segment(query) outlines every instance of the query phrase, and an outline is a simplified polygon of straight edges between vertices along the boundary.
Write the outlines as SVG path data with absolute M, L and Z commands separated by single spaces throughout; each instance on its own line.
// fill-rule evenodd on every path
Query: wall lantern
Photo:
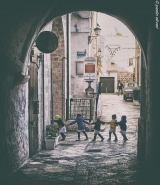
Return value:
M 39 70 L 40 64 L 40 62 L 44 62 L 43 58 L 44 60 L 44 53 L 39 53 L 39 55 L 37 55 L 37 62 L 34 62 L 32 59 L 33 56 L 34 58 L 34 47 L 32 47 L 30 55 L 30 62 L 35 64 Z
M 92 44 L 91 43 L 94 37 L 96 37 L 100 35 L 101 29 L 98 23 L 97 24 L 96 28 L 94 28 L 94 30 L 95 36 L 88 36 L 88 44 Z

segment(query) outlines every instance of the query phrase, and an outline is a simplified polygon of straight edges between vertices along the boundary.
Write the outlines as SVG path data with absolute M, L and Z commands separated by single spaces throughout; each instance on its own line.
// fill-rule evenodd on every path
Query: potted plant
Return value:
M 57 124 L 58 123 L 54 123 L 54 124 L 47 125 L 46 128 L 46 137 L 45 139 L 46 149 L 50 150 L 48 149 L 54 149 L 55 147 L 58 143 L 59 136 L 58 131 L 59 133 L 59 128 Z

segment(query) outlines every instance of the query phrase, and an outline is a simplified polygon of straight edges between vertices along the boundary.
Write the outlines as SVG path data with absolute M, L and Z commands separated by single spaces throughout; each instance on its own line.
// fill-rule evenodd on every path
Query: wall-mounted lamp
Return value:
M 99 36 L 101 31 L 101 29 L 98 23 L 97 24 L 97 25 L 95 29 L 94 28 L 95 36 L 88 36 L 88 44 L 90 44 L 92 42 L 93 38 Z
M 39 55 L 37 55 L 37 59 L 42 60 L 43 60 L 44 54 L 43 53 L 39 53 Z
M 32 59 L 33 56 L 34 58 L 34 48 L 31 49 L 30 58 L 30 62 L 35 64 L 39 70 L 40 62 L 41 60 L 42 62 L 44 58 L 44 54 L 43 53 L 39 53 L 39 55 L 37 55 L 37 62 L 33 62 Z M 37 63 L 38 61 L 39 58 L 39 64 Z

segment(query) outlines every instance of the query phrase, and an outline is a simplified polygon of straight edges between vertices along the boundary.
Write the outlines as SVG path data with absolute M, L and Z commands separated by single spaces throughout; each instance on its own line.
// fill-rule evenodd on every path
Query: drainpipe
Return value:
M 43 135 L 42 148 L 45 148 L 45 105 L 44 107 L 45 101 L 45 97 L 44 92 L 45 94 L 44 85 L 44 70 L 45 72 L 44 67 L 44 53 L 43 55 L 42 68 L 43 68 L 42 71 L 43 69 L 42 74 L 42 79 L 43 83 L 42 81 L 43 85 Z
M 66 107 L 66 121 L 69 120 L 69 14 L 67 14 L 67 21 L 66 22 L 67 26 L 66 24 L 67 32 L 67 40 L 66 38 L 67 42 L 67 92 Z
M 64 90 L 63 86 L 64 88 L 64 77 L 63 76 L 64 72 L 63 74 L 64 70 L 64 66 L 63 68 L 64 62 L 63 64 L 64 59 L 68 59 L 65 57 L 63 57 L 62 60 L 62 119 L 64 119 L 64 110 L 63 106 L 64 108 L 64 103 L 65 103 L 63 99 Z
M 52 124 L 53 122 L 53 106 L 54 108 L 53 103 L 53 87 L 52 83 L 53 79 L 52 70 L 52 66 L 51 68 L 51 96 L 52 110 L 52 114 L 51 112 L 52 116 L 51 114 L 52 118 Z

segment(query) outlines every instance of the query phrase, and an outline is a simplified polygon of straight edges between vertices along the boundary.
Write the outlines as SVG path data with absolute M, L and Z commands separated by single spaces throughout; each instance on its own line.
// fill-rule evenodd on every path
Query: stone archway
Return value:
M 120 1 L 98 0 L 87 1 L 81 0 L 76 1 L 68 0 L 53 0 L 34 2 L 30 3 L 23 0 L 22 1 L 4 2 L 1 4 L 0 17 L 1 20 L 0 41 L 1 70 L 0 68 L 1 101 L 0 105 L 2 110 L 0 112 L 1 116 L 0 125 L 1 129 L 0 133 L 1 137 L 0 141 L 0 145 L 2 153 L 0 161 L 1 165 L 1 171 L 6 174 L 21 166 L 28 158 L 27 126 L 28 120 L 22 118 L 26 118 L 27 106 L 26 93 L 27 86 L 16 86 L 15 84 L 16 74 L 21 74 L 27 61 L 27 54 L 39 31 L 50 21 L 57 16 L 62 15 L 68 12 L 72 12 L 78 10 L 91 10 L 98 11 L 112 15 L 119 19 L 130 28 L 137 37 L 143 49 L 142 86 L 142 101 L 141 116 L 139 120 L 139 140 L 138 149 L 140 158 L 144 158 L 145 163 L 150 167 L 155 167 L 152 169 L 156 169 L 155 165 L 157 166 L 160 162 L 159 158 L 160 154 L 160 150 L 159 146 L 160 138 L 158 131 L 160 130 L 159 118 L 158 118 L 160 106 L 159 103 L 159 93 L 157 89 L 157 81 L 160 77 L 159 68 L 159 46 L 160 34 L 159 30 L 155 25 L 155 2 L 151 1 L 130 1 L 124 0 Z M 19 137 L 19 134 L 16 129 L 21 130 L 22 136 L 21 134 L 22 141 Z M 141 145 L 144 148 L 141 150 Z

